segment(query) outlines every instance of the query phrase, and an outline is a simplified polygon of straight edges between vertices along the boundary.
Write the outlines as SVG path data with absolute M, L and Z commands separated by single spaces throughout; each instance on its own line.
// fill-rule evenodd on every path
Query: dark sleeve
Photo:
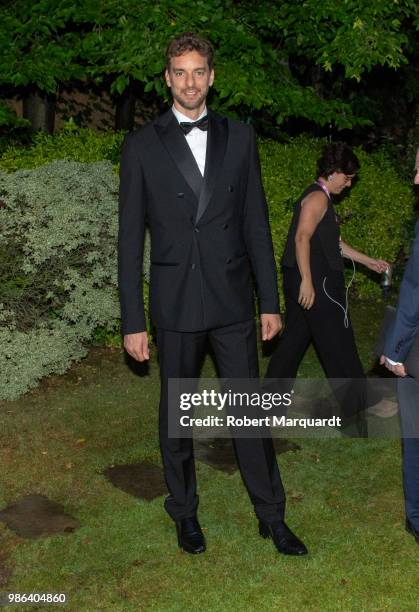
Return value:
M 419 221 L 416 226 L 416 235 L 412 250 L 403 278 L 400 290 L 400 294 L 394 324 L 387 336 L 384 349 L 384 355 L 395 361 L 403 362 L 407 355 L 413 343 L 415 336 L 419 329 Z
M 118 280 L 121 310 L 122 328 L 122 333 L 126 334 L 145 331 L 146 327 L 144 310 L 142 284 L 142 269 L 145 227 L 145 202 L 144 185 L 142 169 L 137 150 L 136 134 L 128 134 L 125 138 L 122 151 L 120 170 L 119 210 L 118 261 Z
M 256 287 L 259 300 L 259 314 L 279 314 L 279 303 L 276 268 L 266 200 L 262 183 L 260 164 L 254 129 L 250 127 L 249 158 L 249 169 L 246 193 L 244 221 L 244 236 L 253 271 L 256 281 Z

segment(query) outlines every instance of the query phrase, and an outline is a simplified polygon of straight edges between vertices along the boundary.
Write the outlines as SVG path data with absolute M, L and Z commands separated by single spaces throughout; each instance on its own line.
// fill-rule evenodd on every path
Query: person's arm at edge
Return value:
M 125 138 L 122 150 L 120 169 L 119 211 L 118 256 L 118 282 L 121 308 L 122 330 L 124 337 L 124 347 L 133 358 L 139 361 L 149 360 L 149 352 L 144 309 L 142 285 L 142 271 L 145 225 L 145 206 L 142 170 L 136 149 L 135 134 L 128 134 Z
M 380 363 L 395 374 L 403 377 L 407 375 L 403 362 L 408 352 L 419 327 L 419 220 L 416 225 L 416 233 L 411 255 L 407 264 L 401 285 L 395 320 L 391 330 L 386 340 L 384 348 L 384 353 L 380 359 Z M 400 353 L 397 346 L 402 339 L 404 345 Z

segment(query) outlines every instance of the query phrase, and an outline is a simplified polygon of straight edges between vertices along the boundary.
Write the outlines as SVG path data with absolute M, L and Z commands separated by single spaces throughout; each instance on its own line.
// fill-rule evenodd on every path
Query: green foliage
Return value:
M 342 221 L 342 237 L 353 247 L 377 258 L 382 258 L 392 263 L 397 262 L 401 251 L 408 252 L 410 237 L 407 228 L 414 214 L 414 193 L 410 183 L 399 177 L 398 173 L 385 153 L 379 151 L 369 155 L 360 149 L 356 151 L 362 165 L 358 180 L 348 195 L 337 208 Z M 376 274 L 369 272 L 359 265 L 355 287 L 361 297 L 379 294 Z
M 79 128 L 70 120 L 64 129 L 52 135 L 40 132 L 34 135 L 34 141 L 31 146 L 25 147 L 18 145 L 8 147 L 0 158 L 0 167 L 9 172 L 24 168 L 33 168 L 56 159 L 65 159 L 88 163 L 106 159 L 112 161 L 115 165 L 119 163 L 120 149 L 123 137 L 123 133 L 100 133 L 87 129 Z
M 29 121 L 18 117 L 9 105 L 0 99 L 0 144 L 1 150 L 12 142 L 25 136 L 29 126 Z
M 28 0 L 18 0 L 0 9 L 0 83 L 18 87 L 36 85 L 40 90 L 52 93 L 76 79 L 109 85 L 112 93 L 120 95 L 135 82 L 145 91 L 154 92 L 161 98 L 167 94 L 162 75 L 164 67 L 164 52 L 169 40 L 182 31 L 195 31 L 210 38 L 217 48 L 217 71 L 212 106 L 246 117 L 262 111 L 279 124 L 291 117 L 302 117 L 322 125 L 332 124 L 343 129 L 372 122 L 368 114 L 363 114 L 356 102 L 337 89 L 321 87 L 306 73 L 313 69 L 321 71 L 323 79 L 328 72 L 339 81 L 359 80 L 375 66 L 401 67 L 407 60 L 407 51 L 417 35 L 415 0 L 351 0 L 303 1 L 197 0 L 193 6 L 184 0 L 161 0 L 141 2 L 134 0 L 59 0 L 39 0 L 35 3 Z
M 112 91 L 121 94 L 132 81 L 143 83 L 145 91 L 153 90 L 160 96 L 168 96 L 161 76 L 164 69 L 164 52 L 169 40 L 182 31 L 198 31 L 212 40 L 217 47 L 217 78 L 214 85 L 212 107 L 237 112 L 241 117 L 265 108 L 281 124 L 286 117 L 294 115 L 315 120 L 321 124 L 334 121 L 342 128 L 363 121 L 353 115 L 351 107 L 342 100 L 327 100 L 319 97 L 311 86 L 301 86 L 290 70 L 287 55 L 263 36 L 264 30 L 259 29 L 257 20 L 267 13 L 277 13 L 275 2 L 261 2 L 256 11 L 249 11 L 247 6 L 232 0 L 206 2 L 199 0 L 190 11 L 190 5 L 182 0 L 162 0 L 137 6 L 135 11 L 130 10 L 133 3 L 127 0 L 116 5 L 103 2 L 99 11 L 94 14 L 98 26 L 87 33 L 83 41 L 83 52 L 86 61 L 90 63 L 90 74 L 97 80 L 103 80 L 105 75 L 112 78 Z
M 73 360 L 78 359 L 86 353 L 86 343 L 98 325 L 112 329 L 117 323 L 119 310 L 116 287 L 117 179 L 110 163 L 106 161 L 88 164 L 59 160 L 35 169 L 0 175 L 0 189 L 3 206 L 0 210 L 0 223 L 2 227 L 0 242 L 0 257 L 2 264 L 0 319 L 1 323 L 0 340 L 0 399 L 13 399 L 34 386 L 45 375 L 65 372 Z
M 320 3 L 316 0 L 305 0 L 301 2 L 284 2 L 276 3 L 276 8 L 264 14 L 258 10 L 254 11 L 259 15 L 260 22 L 273 33 L 281 31 L 284 35 L 283 46 L 288 55 L 297 55 L 312 59 L 327 71 L 340 64 L 344 69 L 346 78 L 360 80 L 363 74 L 376 65 L 396 68 L 407 62 L 404 47 L 409 39 L 403 22 L 416 15 L 416 4 L 414 0 L 401 0 L 395 2 L 391 0 L 359 0 L 355 1 L 327 0 Z
M 34 146 L 26 149 L 9 148 L 0 160 L 0 165 L 10 173 L 0 172 L 0 222 L 2 229 L 0 240 L 0 356 L 1 398 L 14 398 L 36 385 L 40 378 L 54 372 L 64 372 L 71 363 L 85 355 L 88 342 L 104 342 L 116 346 L 121 341 L 117 332 L 119 312 L 116 282 L 117 181 L 115 164 L 119 157 L 122 134 L 98 134 L 91 131 L 69 128 L 54 136 L 38 135 Z M 359 180 L 337 208 L 342 221 L 342 237 L 357 249 L 394 262 L 407 239 L 405 227 L 412 217 L 413 195 L 409 184 L 400 177 L 384 153 L 367 154 L 359 149 L 358 154 L 362 164 Z M 323 141 L 301 137 L 284 144 L 271 141 L 260 142 L 260 152 L 264 182 L 269 205 L 273 238 L 278 267 L 283 250 L 295 202 L 302 191 L 315 176 L 316 161 Z M 378 278 L 359 269 L 354 288 L 361 297 L 379 295 Z M 147 282 L 149 269 L 149 242 L 146 243 L 143 273 Z M 55 156 L 69 159 L 51 161 Z M 109 161 L 98 161 L 103 156 Z M 145 296 L 149 286 L 145 283 Z
M 26 127 L 29 122 L 24 119 L 18 118 L 15 112 L 2 100 L 0 100 L 0 129 L 2 132 L 5 128 Z
M 401 249 L 407 248 L 408 240 L 406 225 L 413 217 L 414 198 L 411 186 L 401 178 L 388 157 L 382 152 L 367 154 L 359 148 L 357 154 L 361 162 L 361 168 L 358 181 L 335 208 L 340 219 L 342 238 L 353 247 L 374 257 L 383 258 L 393 263 L 397 260 Z M 316 161 L 321 151 L 322 141 L 301 137 L 286 144 L 279 144 L 272 141 L 266 141 L 261 144 L 260 151 L 265 187 L 270 209 L 271 223 L 275 251 L 278 265 L 280 261 L 292 215 L 294 203 L 304 189 L 315 177 Z M 360 297 L 380 296 L 379 277 L 359 265 L 353 287 Z
M 71 26 L 77 4 L 71 0 L 38 0 L 34 2 L 26 0 L 18 0 L 2 8 L 0 16 L 0 46 L 2 50 L 0 65 L 1 82 L 15 86 L 35 85 L 44 91 L 54 93 L 59 82 L 67 82 L 73 78 L 82 78 L 86 73 L 78 60 L 80 41 L 80 35 Z

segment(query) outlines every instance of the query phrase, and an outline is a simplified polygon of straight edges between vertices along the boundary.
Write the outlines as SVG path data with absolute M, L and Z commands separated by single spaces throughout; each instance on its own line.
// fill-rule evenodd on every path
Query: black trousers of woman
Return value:
M 323 289 L 323 281 L 326 276 L 325 287 L 331 297 L 345 307 L 345 289 L 343 273 L 331 270 L 325 274 L 323 265 L 320 270 L 312 269 L 313 283 L 316 295 L 313 306 L 308 310 L 301 307 L 298 300 L 301 278 L 298 268 L 283 268 L 283 277 L 286 308 L 285 329 L 271 358 L 265 378 L 296 378 L 299 366 L 310 343 L 314 345 L 325 373 L 328 379 L 349 379 L 347 385 L 342 386 L 342 381 L 332 380 L 330 382 L 341 409 L 343 428 L 355 424 L 357 435 L 366 435 L 366 423 L 364 414 L 367 401 L 365 376 L 356 345 L 352 326 L 348 315 L 348 326 L 345 327 L 343 310 L 329 299 Z

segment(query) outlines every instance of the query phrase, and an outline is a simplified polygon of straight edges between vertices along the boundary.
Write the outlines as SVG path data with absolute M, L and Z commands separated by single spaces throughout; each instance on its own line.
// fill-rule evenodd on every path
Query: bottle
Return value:
M 387 298 L 390 292 L 392 284 L 392 266 L 388 265 L 387 269 L 382 273 L 381 282 L 380 282 L 382 290 L 382 294 L 384 299 Z

